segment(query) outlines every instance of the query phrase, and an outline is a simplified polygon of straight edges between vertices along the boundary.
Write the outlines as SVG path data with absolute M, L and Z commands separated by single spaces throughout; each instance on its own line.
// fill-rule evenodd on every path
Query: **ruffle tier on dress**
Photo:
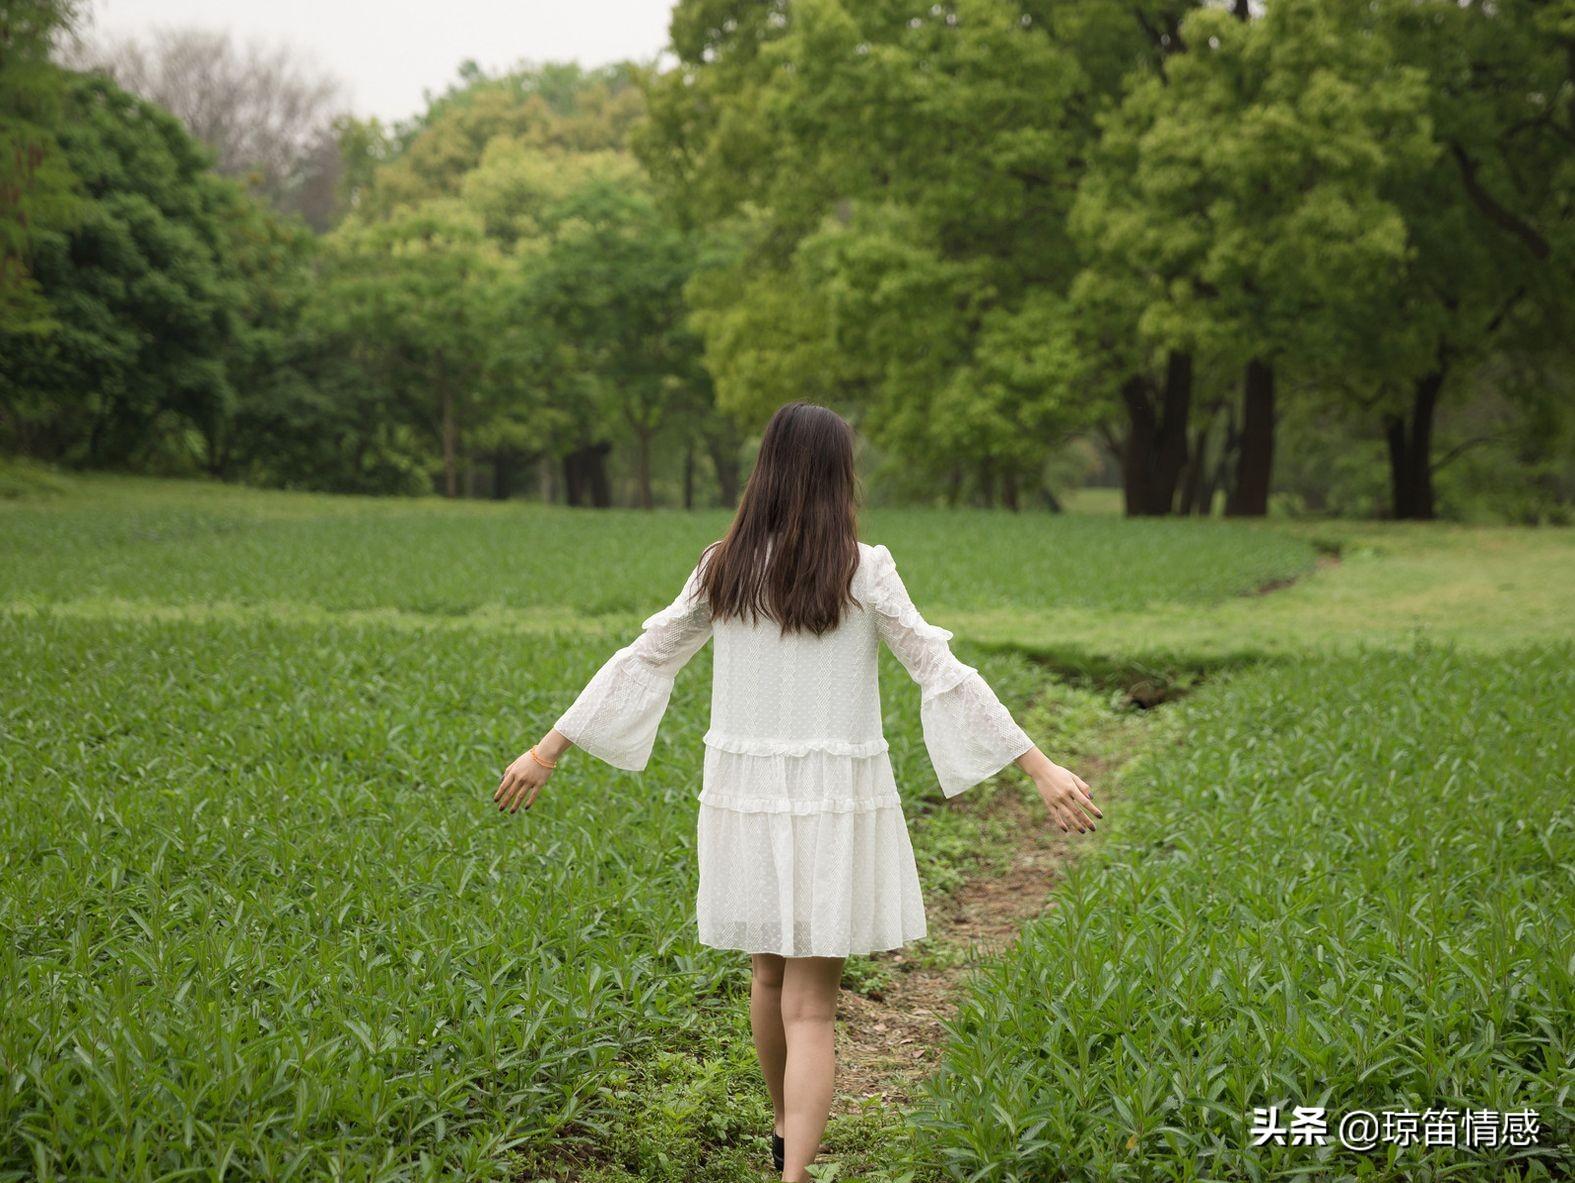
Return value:
M 750 741 L 710 733 L 707 739 L 696 843 L 702 853 L 696 904 L 699 941 L 714 947 L 799 956 L 893 949 L 927 934 L 922 893 L 903 809 L 884 740 L 859 744 Z

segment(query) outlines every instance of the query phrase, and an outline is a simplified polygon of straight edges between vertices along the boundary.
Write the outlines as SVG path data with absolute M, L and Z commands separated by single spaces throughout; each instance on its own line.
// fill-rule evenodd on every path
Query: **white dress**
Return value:
M 961 662 L 948 648 L 951 632 L 927 623 L 914 607 L 887 548 L 862 544 L 852 591 L 862 608 L 848 608 L 836 628 L 821 636 L 799 632 L 783 637 L 775 622 L 714 621 L 698 591 L 698 567 L 672 605 L 644 620 L 642 635 L 608 659 L 554 726 L 588 753 L 622 769 L 644 769 L 678 670 L 714 635 L 711 717 L 699 803 L 697 923 L 700 942 L 711 947 L 794 956 L 842 956 L 898 947 L 926 935 L 926 921 L 915 861 L 882 730 L 877 658 L 883 640 L 922 689 L 921 720 L 926 747 L 945 797 L 954 796 L 993 775 L 1033 745 L 975 668 Z

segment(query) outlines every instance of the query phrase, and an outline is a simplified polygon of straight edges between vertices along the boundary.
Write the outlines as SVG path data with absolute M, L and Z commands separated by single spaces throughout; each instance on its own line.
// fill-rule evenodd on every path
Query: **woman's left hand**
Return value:
M 543 766 L 527 751 L 521 755 L 508 767 L 493 797 L 500 810 L 515 813 L 522 804 L 528 809 L 551 775 L 551 770 Z

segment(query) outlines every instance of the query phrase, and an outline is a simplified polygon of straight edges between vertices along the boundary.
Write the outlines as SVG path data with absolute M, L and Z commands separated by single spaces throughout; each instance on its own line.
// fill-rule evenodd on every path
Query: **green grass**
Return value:
M 10 808 L 0 816 L 0 1180 L 209 1178 L 736 1180 L 759 1178 L 770 1110 L 748 1040 L 746 960 L 694 941 L 694 806 L 709 697 L 709 649 L 680 676 L 649 770 L 632 776 L 575 754 L 532 813 L 503 818 L 489 804 L 501 767 L 553 721 L 603 659 L 669 598 L 726 517 L 256 492 L 193 482 L 26 473 L 0 501 L 0 760 Z M 1352 1026 L 1314 1049 L 1301 1024 L 1349 995 L 1393 1028 L 1380 1044 L 1479 1103 L 1567 1081 L 1569 1048 L 1534 1022 L 1568 1020 L 1569 776 L 1569 652 L 1527 648 L 1569 637 L 1575 569 L 1571 532 L 1282 522 L 1125 521 L 1107 512 L 1048 515 L 884 510 L 863 515 L 865 537 L 890 546 L 918 603 L 1017 709 L 1048 752 L 1068 761 L 1128 746 L 1145 750 L 1100 832 L 1101 853 L 977 994 L 935 1103 L 914 1116 L 870 1111 L 827 1132 L 850 1162 L 908 1163 L 918 1178 L 1008 1178 L 1018 1162 L 1087 1178 L 1162 1177 L 1163 1139 L 1179 1138 L 1172 1163 L 1231 1162 L 1236 1126 L 1170 1111 L 1197 1081 L 1227 1080 L 1245 1100 L 1255 1065 L 1295 1084 L 1299 1053 L 1327 1071 L 1342 1104 L 1370 1095 L 1397 1109 L 1420 1070 L 1366 1056 Z M 983 786 L 958 809 L 939 809 L 911 682 L 882 655 L 885 722 L 929 901 L 990 860 L 996 835 L 974 805 L 1011 785 Z M 1192 696 L 1146 716 L 1126 709 L 1120 689 L 1134 677 L 1185 690 Z M 1038 1004 L 1051 988 L 1104 991 L 1077 1016 Z M 1008 1135 L 1024 1109 L 1048 1118 L 1037 1150 Z M 1396 947 L 1401 917 L 1455 936 Z M 877 981 L 881 963 L 852 958 L 849 982 Z M 1080 1103 L 1063 1091 L 1067 1062 L 1083 1064 Z M 1141 1137 L 1124 1158 L 1108 1142 L 1128 1126 Z M 1081 668 L 1103 679 L 1081 687 L 1050 679 Z M 1190 1061 L 1162 1059 L 1190 1029 Z M 1023 1091 L 1006 1068 L 1054 1088 Z
M 227 1161 L 232 1175 L 255 1178 L 510 1179 L 522 1165 L 602 1164 L 614 1179 L 745 1179 L 763 1156 L 770 1111 L 748 1056 L 745 957 L 704 949 L 694 940 L 694 806 L 709 699 L 709 649 L 680 678 L 650 769 L 634 776 L 576 755 L 533 810 L 506 818 L 489 805 L 500 768 L 564 709 L 615 641 L 556 630 L 516 633 L 247 618 L 214 621 L 93 619 L 45 608 L 0 614 L 0 645 L 9 675 L 0 686 L 0 748 L 10 807 L 0 818 L 0 987 L 8 1002 L 0 1042 L 0 1179 L 151 1179 Z M 888 735 L 911 815 L 924 816 L 937 799 L 919 731 L 916 689 L 884 654 Z M 983 665 L 1005 696 L 1021 701 L 1038 677 L 1025 660 L 994 656 Z M 926 875 L 943 884 L 967 853 L 942 840 L 920 848 Z
M 1054 910 L 1026 930 L 1018 950 L 975 979 L 930 1099 L 916 1119 L 956 1179 L 1287 1179 L 1291 1178 L 1486 1179 L 1568 1177 L 1575 1120 L 1575 921 L 1568 906 L 1575 883 L 1575 731 L 1575 645 L 1487 658 L 1425 645 L 1412 652 L 1371 652 L 1360 659 L 1308 658 L 1234 674 L 1188 698 L 1150 755 L 1128 772 L 1099 857 L 1074 866 Z M 1304 1105 L 1346 1110 L 1535 1109 L 1543 1124 L 1540 1146 L 1517 1150 L 1382 1147 L 1367 1155 L 1330 1146 L 1248 1147 L 1254 1107 Z
M 1237 595 L 1206 603 L 1156 602 L 1134 609 L 1112 606 L 1109 610 L 1058 602 L 1041 608 L 965 611 L 954 616 L 956 631 L 981 643 L 1034 654 L 1071 669 L 1124 665 L 1212 667 L 1311 652 L 1352 654 L 1377 648 L 1407 649 L 1421 638 L 1487 654 L 1575 636 L 1575 531 L 1551 528 L 1321 522 L 1253 526 L 1266 537 L 1295 537 L 1324 549 L 1338 548 L 1339 562 L 1308 573 L 1269 596 Z
M 83 612 L 137 616 L 178 606 L 200 613 L 375 611 L 567 626 L 577 617 L 643 613 L 676 594 L 703 546 L 726 530 L 727 515 L 568 510 L 523 504 L 332 497 L 306 494 L 259 494 L 220 487 L 99 477 L 84 480 L 77 496 L 0 505 L 0 603 L 72 605 Z M 1207 604 L 1311 568 L 1316 552 L 1307 542 L 1221 522 L 1134 522 L 1115 530 L 1099 519 L 977 511 L 957 512 L 883 510 L 864 515 L 865 537 L 889 545 L 917 601 L 944 612 L 1039 611 L 1058 605 L 1104 610 L 1135 610 L 1151 604 Z
M 136 1179 L 229 1159 L 235 1173 L 264 1178 L 504 1178 L 511 1145 L 593 1134 L 587 1119 L 626 1061 L 681 1042 L 730 967 L 699 956 L 685 934 L 691 839 L 688 761 L 670 761 L 649 780 L 599 770 L 528 816 L 508 819 L 484 807 L 498 768 L 591 663 L 584 646 L 544 634 L 514 653 L 379 630 L 298 628 L 264 623 L 200 627 L 7 617 L 0 639 L 16 671 L 1 699 L 11 808 L 3 821 L 5 949 L 0 1161 L 13 1177 Z M 693 737 L 702 701 L 692 678 L 670 734 Z
M 37 500 L 71 493 L 75 487 L 72 479 L 49 466 L 15 458 L 0 458 L 0 500 Z

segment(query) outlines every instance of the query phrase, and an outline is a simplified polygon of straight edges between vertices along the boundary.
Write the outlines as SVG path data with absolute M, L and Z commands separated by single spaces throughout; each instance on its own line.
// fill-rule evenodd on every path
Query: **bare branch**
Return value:
M 282 208 L 295 208 L 302 189 L 312 189 L 316 172 L 326 166 L 337 167 L 337 151 L 327 151 L 334 121 L 344 109 L 341 81 L 302 58 L 301 50 L 284 43 L 271 44 L 255 41 L 237 47 L 228 33 L 196 28 L 160 28 L 144 40 L 131 37 L 81 42 L 70 50 L 73 66 L 103 70 L 124 88 L 171 111 L 191 133 L 215 152 L 217 170 L 244 179 Z
M 1509 434 L 1506 430 L 1482 436 L 1474 437 L 1465 441 L 1434 461 L 1430 466 L 1430 471 L 1436 474 L 1440 470 L 1448 463 L 1452 461 L 1473 447 L 1507 438 Z
M 1549 244 L 1535 228 L 1497 201 L 1480 182 L 1474 162 L 1458 143 L 1451 143 L 1450 148 L 1459 168 L 1467 194 L 1482 214 L 1497 225 L 1519 238 L 1537 260 L 1545 260 L 1552 254 Z

